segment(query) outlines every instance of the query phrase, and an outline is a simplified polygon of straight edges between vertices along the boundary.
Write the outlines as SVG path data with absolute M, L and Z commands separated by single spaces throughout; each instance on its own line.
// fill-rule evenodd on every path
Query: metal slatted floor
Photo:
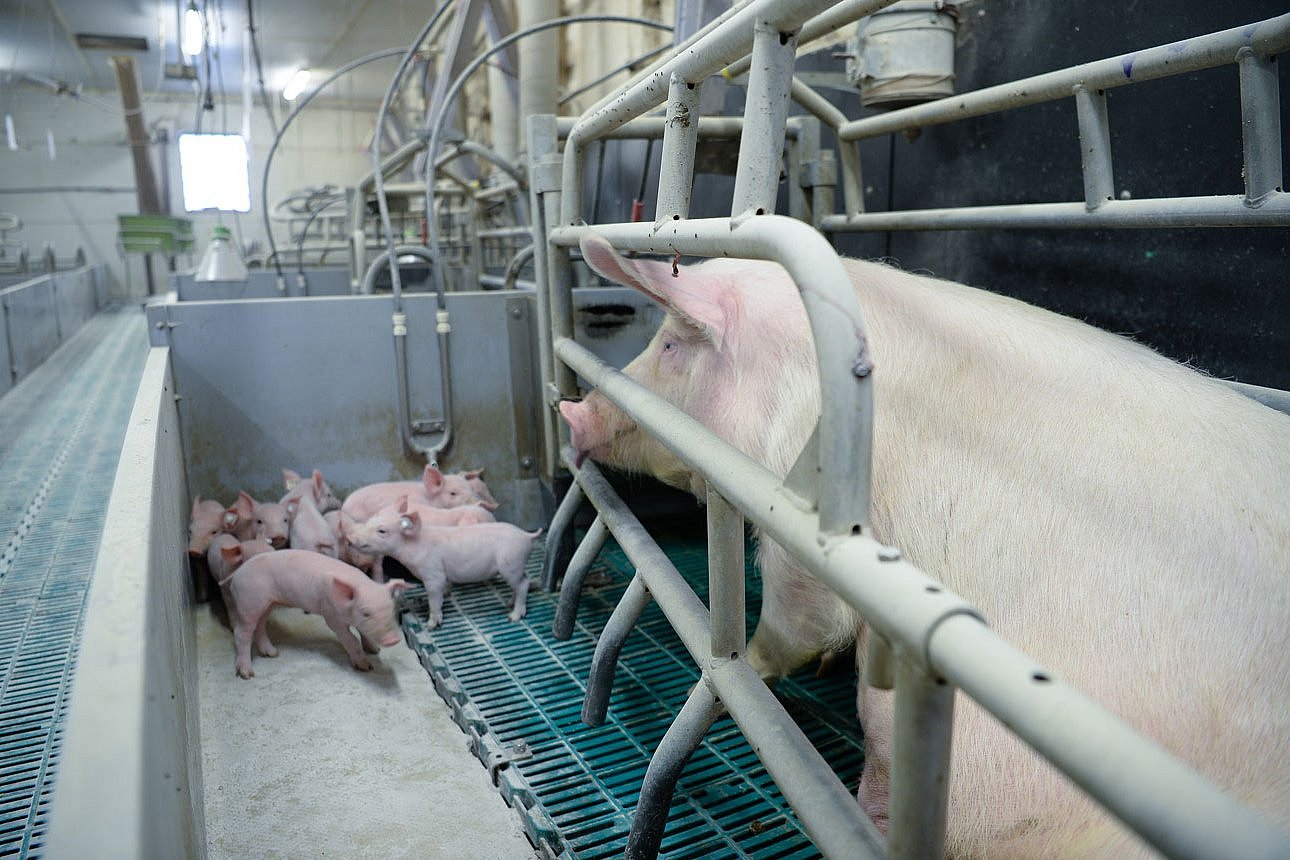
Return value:
M 148 350 L 144 316 L 139 306 L 102 311 L 0 401 L 0 857 L 39 857 L 43 844 L 84 607 L 124 434 Z
M 496 770 L 495 782 L 510 804 L 520 812 L 531 839 L 552 856 L 568 859 L 621 857 L 648 760 L 699 674 L 657 606 L 648 608 L 622 650 L 606 723 L 593 729 L 580 721 L 583 692 L 595 641 L 635 569 L 611 540 L 588 576 L 573 637 L 564 643 L 551 638 L 556 596 L 533 589 L 529 594 L 527 618 L 516 624 L 506 619 L 510 590 L 503 582 L 453 588 L 445 601 L 443 624 L 427 631 L 424 592 L 411 590 L 403 623 L 407 637 L 484 764 Z M 809 858 L 819 856 L 733 721 L 726 717 L 717 721 L 686 767 L 674 796 L 661 852 L 663 858 Z M 851 786 L 857 785 L 863 758 L 855 704 L 854 673 L 818 679 L 808 671 L 782 681 L 775 692 L 833 769 Z M 706 551 L 701 539 L 660 541 L 675 566 L 706 601 Z M 759 578 L 749 576 L 748 623 L 751 631 L 760 608 Z M 542 541 L 529 559 L 529 577 L 539 578 Z

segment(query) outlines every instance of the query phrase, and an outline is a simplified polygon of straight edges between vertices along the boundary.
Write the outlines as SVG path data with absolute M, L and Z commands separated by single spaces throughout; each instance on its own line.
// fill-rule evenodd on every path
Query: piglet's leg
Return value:
M 518 578 L 511 580 L 513 589 L 513 607 L 508 616 L 509 620 L 516 622 L 525 617 L 527 593 L 529 589 L 530 582 L 521 569 Z
M 353 634 L 346 623 L 342 620 L 325 613 L 324 618 L 329 627 L 336 633 L 348 655 L 352 666 L 359 671 L 370 671 L 373 667 L 367 658 L 359 641 Z
M 269 638 L 267 632 L 267 622 L 270 614 L 267 610 L 263 616 L 259 619 L 255 626 L 255 640 L 256 650 L 261 654 L 267 657 L 277 657 L 279 652 Z
M 254 673 L 252 666 L 251 649 L 254 627 L 254 622 L 245 622 L 239 620 L 234 623 L 234 637 L 236 650 L 235 667 L 238 676 L 245 679 L 252 677 Z
M 443 615 L 442 606 L 446 589 L 446 578 L 441 575 L 437 577 L 431 576 L 426 578 L 425 582 L 428 605 L 428 615 L 427 628 L 432 629 L 436 627 L 441 623 Z

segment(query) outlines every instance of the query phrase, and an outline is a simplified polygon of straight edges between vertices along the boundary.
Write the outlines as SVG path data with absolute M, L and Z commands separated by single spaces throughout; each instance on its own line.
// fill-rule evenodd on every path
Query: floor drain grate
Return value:
M 502 583 L 454 588 L 445 602 L 444 621 L 436 630 L 425 630 L 425 601 L 421 590 L 411 590 L 403 627 L 440 693 L 484 762 L 522 743 L 525 753 L 497 771 L 499 789 L 525 820 L 530 838 L 552 856 L 569 859 L 621 857 L 644 772 L 651 754 L 699 674 L 657 606 L 648 609 L 623 648 L 606 724 L 592 728 L 580 722 L 584 683 L 596 639 L 634 570 L 621 551 L 610 541 L 591 575 L 603 574 L 610 584 L 585 588 L 573 639 L 561 643 L 550 636 L 555 596 L 530 590 L 527 619 L 515 625 L 506 619 L 510 589 Z M 718 720 L 686 768 L 673 801 L 660 856 L 668 858 L 810 858 L 819 856 L 755 755 L 729 718 Z M 854 703 L 854 675 L 818 679 L 808 672 L 786 679 L 776 690 L 782 702 L 831 766 L 852 786 L 858 782 L 863 756 Z M 663 540 L 664 551 L 701 596 L 706 599 L 706 554 L 702 541 Z M 757 577 L 749 577 L 749 629 L 753 628 L 760 601 Z M 530 577 L 538 577 L 541 543 L 528 564 Z

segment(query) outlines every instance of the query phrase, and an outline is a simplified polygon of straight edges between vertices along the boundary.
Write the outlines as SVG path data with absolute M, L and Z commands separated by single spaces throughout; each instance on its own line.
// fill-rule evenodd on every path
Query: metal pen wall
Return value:
M 656 599 L 704 673 L 647 773 L 629 852 L 634 856 L 652 856 L 679 766 L 715 716 L 714 697 L 730 711 L 825 856 L 935 856 L 943 850 L 947 756 L 953 697 L 939 677 L 962 689 L 1155 847 L 1174 857 L 1272 857 L 1284 847 L 1284 835 L 1087 698 L 1043 674 L 1042 668 L 989 630 L 972 607 L 874 540 L 867 527 L 869 427 L 856 425 L 867 401 L 867 373 L 856 372 L 863 316 L 831 245 L 811 226 L 776 215 L 768 164 L 778 160 L 786 126 L 784 106 L 791 92 L 795 36 L 832 5 L 828 2 L 761 2 L 741 6 L 574 123 L 561 156 L 554 117 L 534 117 L 528 126 L 538 278 L 545 426 L 548 449 L 565 438 L 552 412 L 558 399 L 576 395 L 576 371 L 708 482 L 712 605 L 710 614 L 673 575 L 620 500 L 614 499 L 591 464 L 576 469 L 572 500 L 585 494 L 601 514 L 570 570 L 574 574 L 611 532 L 638 564 L 637 579 L 609 627 L 588 688 L 586 713 L 593 720 L 611 679 L 612 654 L 645 600 Z M 788 270 L 801 290 L 818 349 L 839 351 L 819 356 L 825 414 L 803 458 L 819 464 L 817 482 L 786 484 L 665 401 L 590 355 L 572 337 L 569 248 L 591 229 L 621 250 L 774 259 Z M 861 613 L 878 635 L 871 656 L 877 684 L 895 683 L 897 707 L 889 838 L 880 837 L 836 775 L 804 749 L 801 734 L 743 658 L 741 584 L 734 572 L 730 535 L 740 533 L 746 516 Z M 579 226 L 582 154 L 590 141 L 613 132 L 666 101 L 670 119 L 693 110 L 693 91 L 722 66 L 752 53 L 749 90 L 765 110 L 748 110 L 730 218 L 687 219 L 688 157 L 696 137 L 676 121 L 666 125 L 664 148 L 676 154 L 660 180 L 657 223 Z M 887 4 L 852 2 L 846 13 L 860 16 Z M 1085 731 L 1077 742 L 1062 728 L 1076 723 Z M 821 313 L 822 300 L 843 313 Z M 958 654 L 990 655 L 966 662 Z M 828 329 L 841 318 L 846 332 Z

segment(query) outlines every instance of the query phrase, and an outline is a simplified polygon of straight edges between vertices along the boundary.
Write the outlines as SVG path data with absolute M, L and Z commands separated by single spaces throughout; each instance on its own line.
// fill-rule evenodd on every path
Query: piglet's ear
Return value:
M 292 470 L 284 468 L 282 471 L 284 486 L 287 491 L 291 491 L 300 480 L 299 474 Z
M 338 578 L 332 578 L 331 596 L 334 602 L 339 606 L 347 605 L 355 599 L 356 594 L 354 588 Z
M 414 534 L 419 530 L 421 523 L 421 518 L 417 512 L 414 510 L 404 513 L 399 522 L 400 529 L 407 534 Z
M 428 490 L 436 490 L 443 484 L 443 475 L 435 466 L 427 464 L 423 472 L 422 482 Z
M 629 260 L 623 257 L 602 237 L 588 231 L 579 242 L 585 262 L 602 276 L 642 292 L 661 304 L 671 313 L 694 328 L 699 334 L 709 339 L 719 351 L 733 320 L 734 303 L 731 291 L 721 280 L 699 274 L 693 269 L 674 268 L 672 264 L 645 260 Z
M 400 497 L 398 508 L 399 513 L 403 513 L 407 512 L 408 508 L 408 495 L 404 495 Z

